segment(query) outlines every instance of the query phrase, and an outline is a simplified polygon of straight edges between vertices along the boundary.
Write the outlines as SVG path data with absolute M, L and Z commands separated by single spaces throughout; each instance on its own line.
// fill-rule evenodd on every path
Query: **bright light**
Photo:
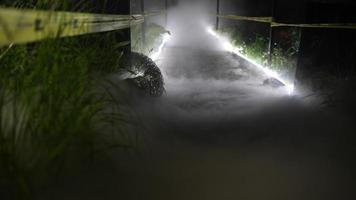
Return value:
M 167 33 L 166 32 L 163 36 L 162 42 L 157 50 L 158 51 L 153 52 L 149 57 L 154 61 L 157 61 L 162 52 L 163 49 L 165 45 L 169 40 L 170 39 L 170 35 Z
M 292 96 L 294 93 L 295 86 L 293 85 L 288 85 L 286 86 L 288 94 L 288 95 Z
M 217 33 L 211 28 L 209 27 L 207 30 L 208 33 L 216 37 L 218 37 Z
M 234 48 L 230 42 L 224 41 L 223 43 L 223 47 L 228 51 L 230 52 L 234 52 Z
M 268 77 L 277 79 L 278 80 L 283 83 L 286 87 L 288 95 L 293 95 L 294 91 L 294 87 L 295 88 L 293 84 L 289 84 L 287 81 L 283 80 L 277 72 L 275 72 L 268 68 L 262 65 L 242 54 L 241 52 L 243 49 L 238 47 L 234 47 L 231 43 L 227 38 L 220 35 L 216 32 L 210 27 L 208 29 L 207 27 L 207 32 L 218 39 L 222 44 L 223 47 L 228 51 L 237 55 L 245 60 L 261 69 Z

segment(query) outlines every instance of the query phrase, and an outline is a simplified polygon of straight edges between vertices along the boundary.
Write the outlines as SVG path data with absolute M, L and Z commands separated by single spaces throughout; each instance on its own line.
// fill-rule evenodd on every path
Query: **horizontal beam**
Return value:
M 161 15 L 166 14 L 167 11 L 165 10 L 160 10 L 158 11 L 154 11 L 144 12 L 144 17 L 147 17 L 145 18 L 150 17 L 157 16 Z
M 95 33 L 131 28 L 131 26 L 143 23 L 145 16 L 141 15 L 111 15 L 99 14 L 81 13 L 67 12 L 43 11 L 24 9 L 4 8 L 0 8 L 0 47 L 3 46 L 13 44 L 22 44 L 42 40 L 48 38 L 54 38 L 67 37 Z
M 250 17 L 246 16 L 230 15 L 217 15 L 217 17 L 225 19 L 235 20 L 248 21 L 263 23 L 269 23 L 271 27 L 291 27 L 310 28 L 319 28 L 338 29 L 356 29 L 356 23 L 332 23 L 304 24 L 286 23 L 282 23 L 274 22 L 272 17 Z
M 346 24 L 341 23 L 321 24 L 296 24 L 282 23 L 278 23 L 274 22 L 270 25 L 273 27 L 292 27 L 309 28 L 320 28 L 337 29 L 356 29 L 356 23 L 344 23 Z
M 224 19 L 236 20 L 247 21 L 251 21 L 265 23 L 271 23 L 273 19 L 272 17 L 251 17 L 245 16 L 229 15 L 217 15 L 217 17 Z

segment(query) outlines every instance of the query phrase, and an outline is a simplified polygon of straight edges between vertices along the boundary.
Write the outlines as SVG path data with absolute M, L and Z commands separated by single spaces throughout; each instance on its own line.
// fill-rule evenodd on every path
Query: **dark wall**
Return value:
M 356 75 L 356 30 L 342 29 L 312 29 L 304 28 L 302 36 L 302 43 L 300 53 L 300 60 L 297 73 L 297 76 L 300 81 L 311 78 L 320 74 L 328 74 L 332 77 L 337 78 L 346 79 Z M 309 2 L 307 6 L 307 23 L 337 23 L 356 22 L 356 6 L 354 2 L 330 3 L 322 3 L 313 1 L 315 2 Z
M 130 0 L 107 0 L 103 1 L 99 0 L 94 0 L 93 2 L 93 6 L 94 10 L 98 12 L 102 11 L 106 13 L 107 14 L 130 14 Z
M 272 11 L 272 15 L 277 22 L 296 23 L 304 23 L 306 19 L 306 14 L 307 2 L 308 0 L 289 1 L 283 0 L 274 0 L 272 4 L 273 8 Z
M 131 1 L 130 6 L 131 14 L 142 14 L 142 6 L 143 0 L 131 0 L 130 3 Z
M 151 10 L 152 11 L 157 10 L 161 10 L 165 8 L 165 0 L 145 0 L 145 5 L 147 6 L 145 6 L 147 10 Z
M 263 16 L 261 17 L 271 16 L 272 6 L 272 0 L 220 0 L 220 15 L 226 15 L 233 14 L 231 15 L 252 16 Z M 263 35 L 268 38 L 269 34 L 269 24 L 263 23 L 259 23 L 243 21 L 224 19 L 220 19 L 220 23 L 221 27 L 228 27 L 235 26 L 239 29 L 242 36 L 247 38 L 251 37 L 254 38 L 256 34 Z
M 273 16 L 277 22 L 296 23 L 356 23 L 356 0 L 275 0 L 273 6 L 273 0 L 220 0 L 221 7 L 220 10 L 221 14 L 232 14 L 246 16 Z M 311 77 L 315 74 L 320 73 L 326 73 L 336 77 L 345 78 L 356 75 L 356 30 L 303 28 L 298 68 L 297 73 L 298 77 Z M 245 22 L 230 20 L 221 20 L 222 26 L 238 26 L 241 30 L 245 29 L 249 32 L 262 32 L 262 29 L 268 29 L 268 26 L 264 26 L 258 23 Z
M 68 0 L 64 3 L 60 3 L 64 5 L 65 5 L 65 10 L 71 11 L 82 12 L 98 13 L 115 14 L 129 14 L 130 12 L 130 0 L 104 0 L 106 1 L 100 0 Z M 56 3 L 50 3 L 50 8 L 55 8 L 56 11 L 57 9 L 55 7 Z
M 269 16 L 271 12 L 271 4 L 272 0 L 220 0 L 221 7 L 220 9 L 222 14 L 233 14 L 237 15 L 256 16 Z
M 86 12 L 97 13 L 108 14 L 129 15 L 130 15 L 131 12 L 130 7 L 130 0 L 104 0 L 106 1 L 100 0 L 88 0 L 86 1 L 87 9 L 83 11 Z M 113 32 L 118 41 L 131 41 L 131 32 L 129 28 L 126 29 L 114 31 Z M 125 46 L 127 47 L 123 48 L 125 52 L 129 53 L 130 51 L 130 46 Z M 98 33 L 95 35 L 102 35 L 104 38 L 107 33 Z
M 309 2 L 307 6 L 307 15 L 308 23 L 313 23 L 328 22 L 332 23 L 349 22 L 356 22 L 356 14 L 355 16 L 356 10 L 356 5 L 354 2 L 350 3 L 327 3 L 313 2 Z

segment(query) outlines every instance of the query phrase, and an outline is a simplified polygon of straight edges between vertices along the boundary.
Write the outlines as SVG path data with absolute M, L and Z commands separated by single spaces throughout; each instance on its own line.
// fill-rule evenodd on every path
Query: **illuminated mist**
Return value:
M 286 104 L 291 100 L 288 94 L 292 93 L 291 89 L 283 88 L 274 88 L 263 85 L 264 80 L 270 77 L 279 78 L 274 73 L 253 63 L 245 58 L 234 55 L 230 49 L 226 48 L 226 41 L 221 41 L 207 31 L 207 27 L 211 27 L 215 22 L 215 17 L 210 13 L 214 13 L 215 5 L 215 1 L 182 1 L 175 7 L 169 11 L 168 30 L 172 33 L 161 54 L 157 60 L 160 67 L 163 72 L 166 84 L 166 95 L 164 98 L 165 104 L 170 108 L 165 111 L 172 109 L 169 113 L 185 113 L 183 117 L 190 117 L 204 118 L 212 116 L 231 116 L 242 115 L 247 113 L 251 114 L 282 101 Z
M 346 194 L 354 193 L 355 177 L 353 172 L 356 164 L 350 165 L 354 156 L 354 142 L 349 142 L 345 135 L 355 135 L 356 126 L 354 120 L 337 113 L 325 112 L 319 103 L 311 98 L 300 97 L 298 93 L 290 95 L 292 88 L 281 87 L 275 88 L 264 84 L 265 80 L 271 77 L 280 79 L 278 75 L 242 56 L 228 41 L 207 28 L 215 25 L 215 17 L 210 14 L 215 12 L 216 0 L 181 0 L 177 5 L 169 10 L 168 25 L 170 36 L 166 35 L 158 51 L 151 55 L 160 68 L 164 77 L 166 93 L 160 98 L 145 97 L 140 95 L 136 98 L 128 98 L 138 122 L 134 124 L 140 131 L 136 136 L 128 136 L 140 144 L 131 150 L 123 147 L 123 154 L 113 154 L 113 160 L 120 168 L 119 177 L 110 171 L 103 170 L 105 176 L 98 176 L 86 182 L 96 182 L 105 192 L 93 199 L 112 199 L 106 198 L 111 191 L 113 198 L 143 200 L 180 200 L 283 199 L 293 200 L 310 199 L 322 200 L 347 199 Z M 82 191 L 89 197 L 87 187 Z M 84 184 L 73 184 L 73 189 Z M 239 4 L 232 0 L 230 4 Z

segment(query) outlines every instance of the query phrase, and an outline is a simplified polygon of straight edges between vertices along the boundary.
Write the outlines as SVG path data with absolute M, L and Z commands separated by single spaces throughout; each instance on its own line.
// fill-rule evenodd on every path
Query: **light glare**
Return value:
M 154 61 L 157 61 L 162 52 L 163 49 L 165 45 L 169 40 L 170 39 L 170 35 L 167 33 L 166 32 L 163 36 L 162 42 L 156 52 L 152 53 L 149 57 Z
M 244 49 L 240 47 L 235 47 L 230 43 L 228 39 L 220 35 L 216 32 L 210 27 L 208 29 L 207 27 L 207 32 L 218 39 L 222 44 L 223 48 L 230 52 L 235 54 L 252 64 L 256 66 L 262 70 L 268 77 L 274 78 L 278 80 L 284 84 L 286 86 L 288 95 L 293 95 L 295 86 L 293 84 L 289 84 L 288 82 L 284 80 L 279 76 L 277 72 L 273 71 L 270 69 L 260 64 L 244 55 L 240 52 Z

